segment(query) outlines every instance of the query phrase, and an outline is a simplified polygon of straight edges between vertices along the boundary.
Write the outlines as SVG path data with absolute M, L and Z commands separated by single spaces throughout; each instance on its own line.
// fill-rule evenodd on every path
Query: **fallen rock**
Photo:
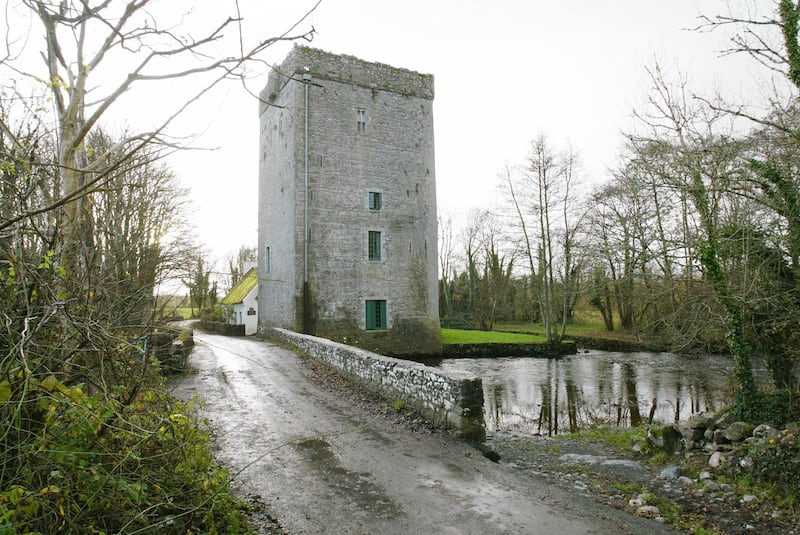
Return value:
M 643 505 L 637 509 L 636 514 L 640 516 L 648 518 L 652 518 L 660 516 L 660 510 L 656 506 L 648 505 Z
M 691 429 L 702 429 L 703 431 L 714 426 L 716 418 L 713 414 L 706 412 L 702 412 L 691 415 L 686 422 L 686 426 Z
M 712 454 L 709 459 L 708 465 L 713 468 L 717 468 L 727 461 L 725 455 L 718 451 Z
M 705 433 L 706 428 L 693 428 L 687 425 L 680 425 L 679 430 L 683 438 L 686 443 L 693 442 L 698 442 L 704 439 Z M 687 449 L 692 449 L 688 446 L 687 444 Z
M 763 439 L 768 441 L 773 440 L 777 441 L 782 437 L 782 433 L 778 430 L 767 424 L 761 424 L 754 428 L 752 432 L 752 436 L 758 438 Z
M 682 468 L 679 466 L 671 466 L 662 470 L 659 476 L 659 478 L 663 479 L 674 480 L 681 476 L 682 472 Z
M 714 424 L 714 428 L 725 428 L 729 426 L 736 421 L 735 415 L 731 412 L 725 412 L 718 417 Z
M 715 444 L 729 444 L 731 441 L 725 434 L 726 429 L 717 429 L 713 431 L 712 437 Z
M 649 428 L 647 434 L 647 438 L 650 443 L 656 446 L 664 449 L 668 452 L 673 454 L 679 452 L 683 447 L 682 440 L 683 436 L 678 425 L 671 424 L 665 425 L 654 425 Z
M 724 430 L 723 436 L 732 442 L 740 442 L 751 435 L 754 428 L 754 425 L 744 422 L 739 421 L 733 423 Z
M 633 498 L 629 500 L 628 504 L 632 507 L 637 507 L 635 508 L 641 507 L 644 503 L 643 499 L 640 497 L 636 497 L 638 498 Z

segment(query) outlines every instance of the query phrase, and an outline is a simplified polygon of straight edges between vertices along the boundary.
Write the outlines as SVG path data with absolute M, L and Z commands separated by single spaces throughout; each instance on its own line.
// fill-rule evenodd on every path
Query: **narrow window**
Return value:
M 270 257 L 271 253 L 270 248 L 268 245 L 265 250 L 264 271 L 266 272 L 270 272 L 271 268 L 271 259 Z
M 366 330 L 384 330 L 387 328 L 386 319 L 386 300 L 366 300 Z
M 369 260 L 381 260 L 381 232 L 377 231 L 368 231 L 368 256 Z
M 366 128 L 366 110 L 362 108 L 356 109 L 357 119 L 357 132 L 365 132 Z
M 379 192 L 369 192 L 369 210 L 380 210 L 382 207 L 382 194 Z

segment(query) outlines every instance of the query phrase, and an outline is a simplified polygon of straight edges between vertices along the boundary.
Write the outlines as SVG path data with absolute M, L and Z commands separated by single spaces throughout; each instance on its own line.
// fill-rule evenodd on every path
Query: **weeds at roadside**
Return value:
M 227 472 L 212 460 L 209 436 L 194 413 L 193 402 L 185 403 L 176 400 L 157 384 L 141 390 L 128 406 L 117 406 L 99 393 L 89 395 L 79 386 L 68 387 L 51 376 L 39 381 L 31 378 L 28 396 L 41 414 L 42 428 L 13 451 L 14 457 L 4 456 L 0 497 L 0 533 L 176 533 L 201 532 L 248 533 L 243 503 L 234 498 L 229 489 Z

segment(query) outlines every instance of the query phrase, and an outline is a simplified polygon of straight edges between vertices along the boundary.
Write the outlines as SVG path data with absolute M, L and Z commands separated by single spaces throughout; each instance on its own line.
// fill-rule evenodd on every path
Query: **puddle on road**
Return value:
M 370 511 L 379 516 L 388 518 L 403 514 L 402 508 L 386 495 L 381 487 L 372 482 L 370 474 L 365 472 L 354 472 L 343 467 L 333 452 L 329 443 L 321 439 L 309 439 L 295 443 L 295 449 L 300 455 L 320 476 L 324 483 L 335 491 L 350 499 L 360 509 Z

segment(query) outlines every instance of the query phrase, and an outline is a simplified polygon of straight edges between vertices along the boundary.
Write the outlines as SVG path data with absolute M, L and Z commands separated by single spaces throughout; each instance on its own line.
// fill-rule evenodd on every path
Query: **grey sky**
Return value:
M 630 113 L 648 90 L 644 67 L 657 59 L 671 72 L 684 71 L 700 92 L 720 91 L 746 99 L 756 86 L 757 70 L 744 58 L 720 58 L 718 52 L 728 44 L 724 33 L 703 34 L 685 30 L 698 24 L 698 14 L 727 14 L 727 1 L 656 0 L 496 1 L 415 0 L 380 2 L 365 0 L 324 0 L 310 19 L 318 33 L 311 46 L 435 75 L 436 92 L 434 111 L 439 212 L 460 215 L 474 207 L 489 208 L 496 193 L 497 175 L 507 163 L 516 164 L 525 158 L 530 141 L 543 132 L 558 146 L 569 141 L 581 153 L 587 182 L 604 181 L 607 167 L 614 165 L 622 142 L 620 132 L 630 126 Z M 190 183 L 200 206 L 199 230 L 215 252 L 222 254 L 239 246 L 231 234 L 241 235 L 241 243 L 255 243 L 258 127 L 255 104 L 237 91 L 228 94 L 202 142 L 223 147 L 218 153 L 182 155 L 176 162 L 176 170 Z M 291 2 L 298 15 L 311 2 Z M 250 83 L 254 89 L 262 88 L 265 76 Z M 278 62 L 286 48 L 273 51 Z M 228 192 L 219 192 L 220 182 Z
M 606 169 L 615 164 L 622 142 L 621 131 L 630 128 L 630 113 L 648 91 L 644 67 L 658 59 L 669 73 L 684 72 L 698 92 L 708 94 L 718 89 L 736 100 L 754 100 L 763 72 L 744 57 L 718 57 L 729 41 L 723 32 L 701 33 L 685 30 L 699 24 L 698 14 L 713 16 L 755 6 L 763 13 L 772 12 L 773 0 L 574 0 L 566 1 L 538 0 L 322 0 L 316 11 L 298 27 L 298 34 L 313 25 L 317 33 L 310 46 L 435 75 L 436 98 L 434 102 L 437 190 L 440 213 L 464 214 L 473 207 L 491 207 L 500 171 L 524 160 L 531 140 L 543 132 L 556 146 L 570 142 L 583 158 L 585 179 L 592 184 L 606 179 Z M 184 152 L 171 156 L 168 162 L 192 192 L 198 234 L 218 258 L 237 250 L 240 245 L 255 244 L 257 223 L 258 123 L 256 100 L 235 83 L 226 85 L 203 98 L 172 130 L 175 134 L 203 133 L 190 145 L 218 150 Z M 147 85 L 129 93 L 104 123 L 112 129 L 128 125 L 132 130 L 157 121 L 165 110 L 191 95 L 192 85 L 167 83 Z M 247 40 L 278 35 L 309 10 L 317 0 L 239 0 Z M 234 2 L 186 2 L 173 0 L 156 4 L 158 9 L 175 9 L 175 18 L 189 28 L 198 23 L 215 24 L 234 13 Z M 256 94 L 266 83 L 268 66 L 254 65 L 247 87 Z M 290 45 L 277 45 L 268 52 L 267 63 L 280 63 Z M 42 60 L 32 54 L 29 61 L 43 70 Z M 25 28 L 11 24 L 12 33 L 24 34 Z M 39 45 L 41 38 L 37 33 L 28 45 Z M 190 8 L 188 17 L 177 17 Z

